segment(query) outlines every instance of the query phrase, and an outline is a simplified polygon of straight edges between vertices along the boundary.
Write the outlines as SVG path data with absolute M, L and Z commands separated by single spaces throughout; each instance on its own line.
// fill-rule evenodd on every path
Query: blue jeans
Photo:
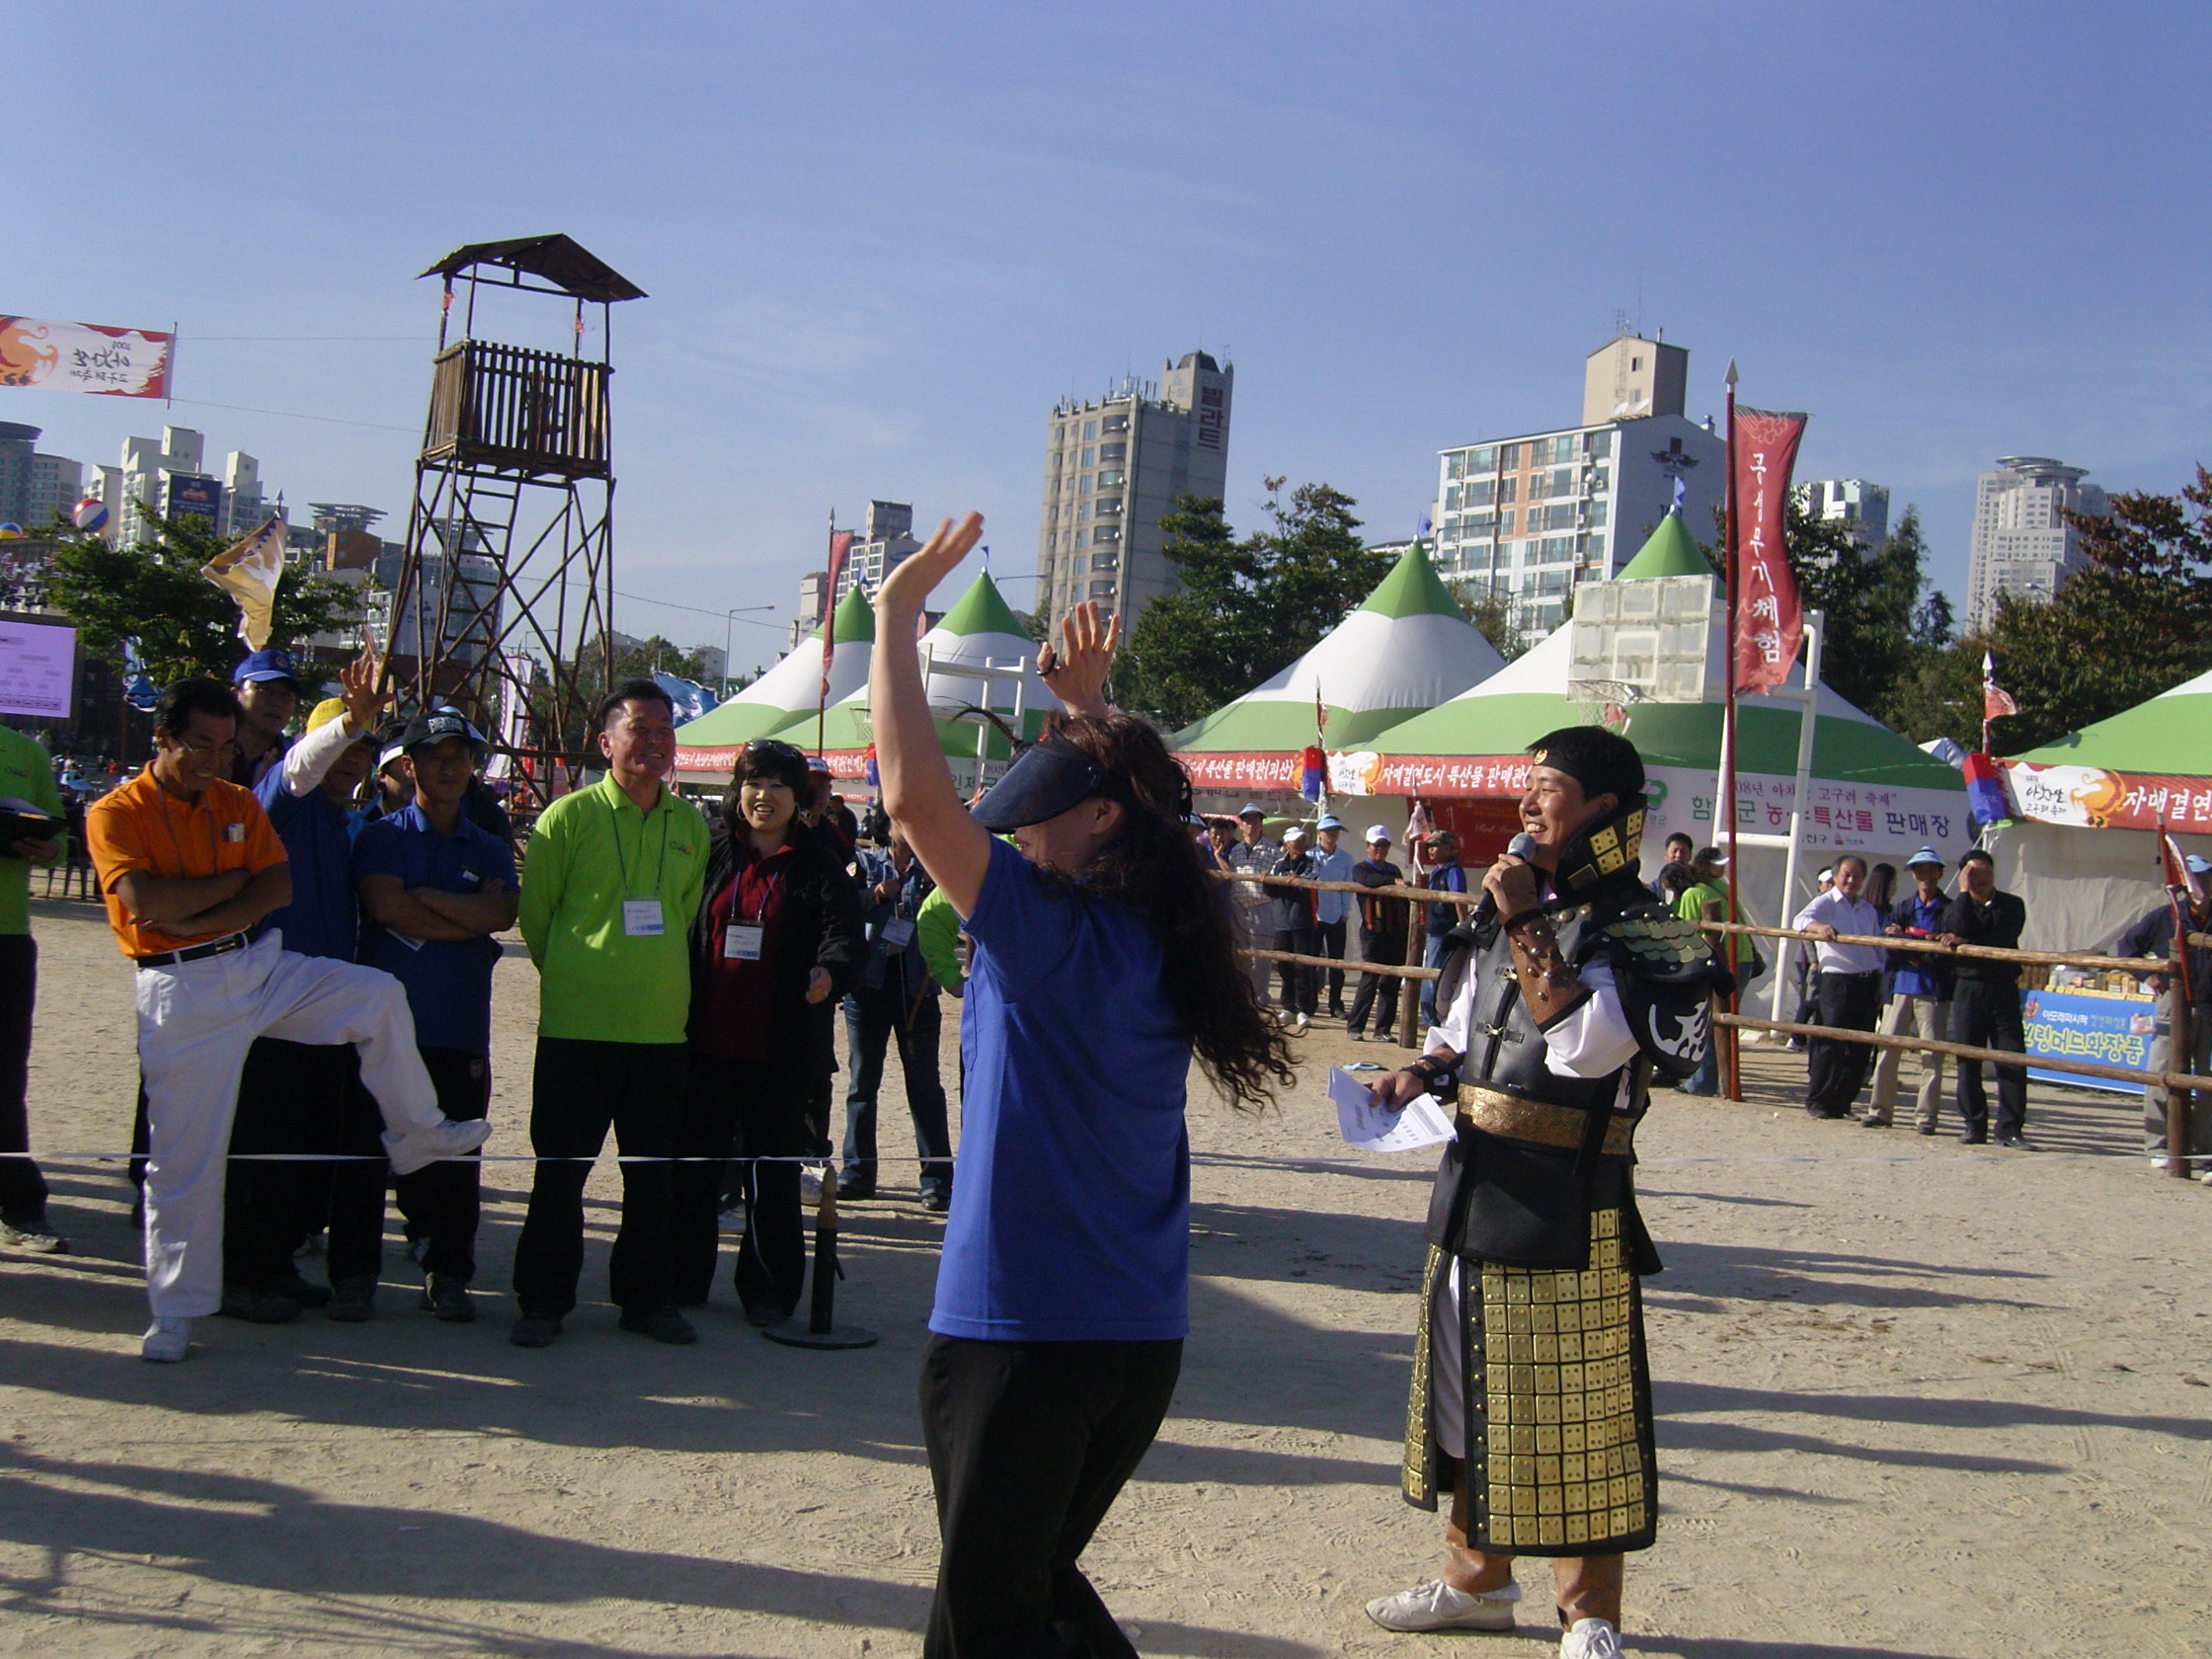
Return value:
M 1705 1055 L 1691 1077 L 1681 1087 L 1682 1092 L 1702 1095 L 1718 1095 L 1718 1052 L 1720 1045 L 1719 1030 L 1714 1028 L 1709 1030 Z
M 1417 1036 L 1417 1042 L 1426 1043 L 1426 1029 L 1438 1023 L 1439 1016 L 1436 1004 L 1436 980 L 1422 980 L 1420 984 L 1419 1009 L 1423 1032 Z M 1431 969 L 1439 968 L 1445 945 L 1445 936 L 1429 934 L 1424 941 L 1423 965 Z
M 851 1075 L 846 1102 L 846 1125 L 840 1187 L 870 1192 L 877 1183 L 877 1105 L 890 1042 L 896 1037 L 918 1150 L 922 1158 L 919 1185 L 922 1194 L 951 1194 L 953 1167 L 946 1099 L 938 1073 L 937 1056 L 941 1022 L 940 997 L 933 988 L 910 1007 L 897 985 L 880 989 L 863 989 L 847 995 L 843 1002 Z

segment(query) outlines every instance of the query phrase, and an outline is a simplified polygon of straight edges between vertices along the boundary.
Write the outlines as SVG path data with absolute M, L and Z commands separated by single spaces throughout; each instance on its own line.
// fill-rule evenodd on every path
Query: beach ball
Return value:
M 25 532 L 21 525 L 13 522 L 0 522 L 0 540 L 25 539 Z
M 71 515 L 73 524 L 81 531 L 97 532 L 105 528 L 109 518 L 109 511 L 107 506 L 100 498 L 88 496 L 76 505 Z

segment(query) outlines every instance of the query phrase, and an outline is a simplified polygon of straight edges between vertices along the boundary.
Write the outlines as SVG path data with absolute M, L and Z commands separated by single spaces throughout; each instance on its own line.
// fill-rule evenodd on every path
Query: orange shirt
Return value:
M 115 889 L 119 877 L 136 870 L 160 877 L 202 877 L 242 868 L 256 874 L 286 861 L 286 854 L 261 804 L 249 790 L 221 780 L 210 781 L 197 799 L 187 802 L 162 789 L 149 766 L 93 804 L 86 814 L 86 842 L 100 880 L 112 925 L 123 954 L 132 958 L 178 950 L 227 935 L 221 932 L 176 935 L 133 919 Z

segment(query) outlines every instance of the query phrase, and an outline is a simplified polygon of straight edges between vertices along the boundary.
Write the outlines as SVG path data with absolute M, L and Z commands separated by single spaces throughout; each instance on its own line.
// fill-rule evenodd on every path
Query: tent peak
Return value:
M 872 606 L 856 583 L 836 605 L 829 621 L 830 637 L 833 644 L 840 645 L 858 642 L 872 642 L 875 637 Z
M 1006 602 L 987 570 L 980 573 L 974 582 L 934 630 L 956 638 L 988 634 L 1002 634 L 1027 639 L 1027 630 Z
M 1421 542 L 1417 540 L 1406 549 L 1389 572 L 1359 608 L 1393 619 L 1426 614 L 1460 618 L 1462 614 L 1434 569 Z
M 1678 510 L 1670 509 L 1636 554 L 1618 574 L 1616 580 L 1640 580 L 1684 576 L 1712 576 L 1716 574 L 1713 566 L 1692 536 Z

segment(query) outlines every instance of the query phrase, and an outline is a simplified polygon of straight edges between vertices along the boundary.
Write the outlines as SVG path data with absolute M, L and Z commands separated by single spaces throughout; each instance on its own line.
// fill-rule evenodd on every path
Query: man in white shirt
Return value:
M 1839 936 L 1879 937 L 1885 922 L 1879 909 L 1861 897 L 1866 875 L 1864 860 L 1849 854 L 1836 862 L 1833 887 L 1814 898 L 1796 916 L 1792 925 L 1817 939 L 1816 1024 L 1835 1028 L 1873 1031 L 1879 1018 L 1885 951 L 1879 946 L 1836 943 Z M 1817 1037 L 1809 1043 L 1807 1112 L 1818 1119 L 1847 1118 L 1871 1066 L 1871 1046 Z

